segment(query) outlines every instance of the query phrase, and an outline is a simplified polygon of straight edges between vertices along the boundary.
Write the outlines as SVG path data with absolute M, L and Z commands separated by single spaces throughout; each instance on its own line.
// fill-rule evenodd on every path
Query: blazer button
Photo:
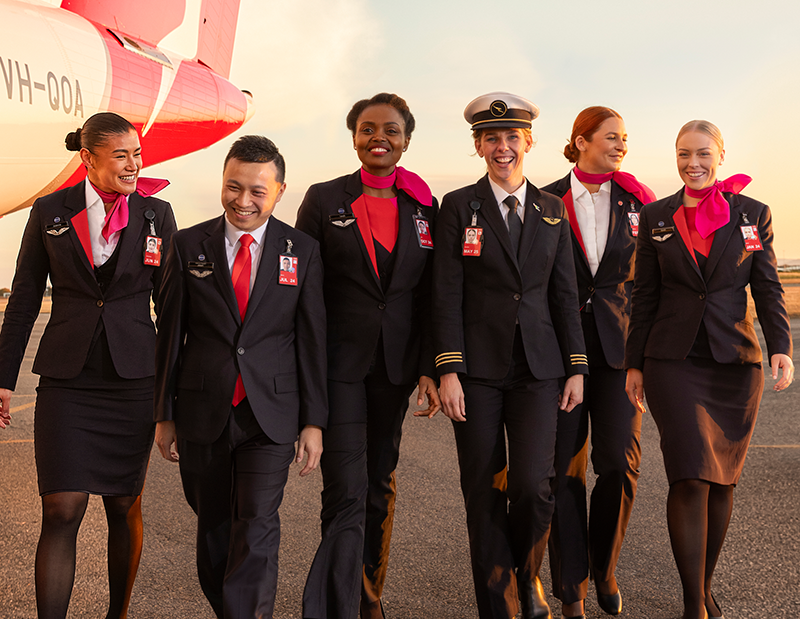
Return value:
M 705 300 L 705 295 L 706 294 L 702 293 L 699 295 L 699 299 L 703 300 L 704 298 Z
M 243 355 L 245 353 L 245 349 L 243 347 L 239 347 L 237 350 L 237 354 L 239 355 Z
M 519 293 L 515 293 L 513 296 L 513 298 L 515 301 L 519 301 L 521 299 L 521 295 Z
M 596 290 L 595 289 L 593 286 L 589 286 L 588 289 L 589 292 L 592 293 Z
M 103 307 L 104 303 L 102 299 L 100 299 L 96 301 L 97 308 L 98 307 Z
M 378 307 L 380 310 L 384 310 L 386 306 L 385 303 L 380 303 L 378 306 Z

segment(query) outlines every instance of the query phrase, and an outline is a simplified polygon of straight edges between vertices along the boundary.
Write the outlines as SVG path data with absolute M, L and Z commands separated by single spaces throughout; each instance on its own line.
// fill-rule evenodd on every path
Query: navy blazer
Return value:
M 201 444 L 212 444 L 221 434 L 229 418 L 237 378 L 240 373 L 251 408 L 264 433 L 278 444 L 295 442 L 301 425 L 327 426 L 325 342 L 325 310 L 322 298 L 322 266 L 317 241 L 271 216 L 264 235 L 261 259 L 243 322 L 239 312 L 227 260 L 223 215 L 175 233 L 166 261 L 162 287 L 163 307 L 157 340 L 155 400 L 155 421 L 175 420 L 177 437 Z M 297 286 L 278 284 L 280 253 L 287 251 L 287 240 L 292 242 L 292 253 L 298 257 Z
M 344 214 L 352 215 L 352 204 L 363 192 L 359 170 L 352 174 L 314 185 L 309 188 L 298 211 L 296 226 L 319 241 L 325 270 L 325 303 L 329 319 L 327 341 L 329 379 L 342 382 L 356 382 L 364 379 L 373 360 L 379 338 L 382 334 L 387 374 L 392 383 L 398 385 L 416 382 L 423 375 L 434 377 L 430 321 L 430 292 L 433 251 L 419 246 L 412 216 L 418 213 L 427 218 L 433 235 L 438 208 L 435 199 L 431 208 L 421 204 L 402 191 L 397 194 L 399 217 L 398 235 L 394 249 L 395 259 L 389 287 L 385 293 L 370 259 L 365 242 L 356 222 L 344 227 L 334 226 L 329 217 Z
M 592 275 L 586 255 L 573 230 L 571 235 L 578 290 L 578 301 L 581 309 L 590 298 L 600 341 L 607 365 L 616 369 L 623 369 L 625 341 L 627 336 L 630 314 L 630 300 L 634 277 L 636 237 L 632 233 L 628 212 L 641 212 L 642 203 L 636 196 L 627 192 L 612 180 L 611 187 L 609 226 L 607 242 L 596 273 Z M 570 174 L 542 189 L 562 197 L 571 189 Z
M 447 194 L 443 200 L 436 235 L 433 315 L 437 373 L 441 375 L 451 372 L 466 373 L 469 377 L 496 380 L 504 378 L 510 368 L 516 323 L 518 319 L 530 371 L 536 379 L 550 379 L 588 373 L 583 336 L 580 322 L 577 289 L 571 246 L 569 224 L 563 202 L 554 195 L 542 192 L 528 181 L 526 193 L 525 215 L 518 260 L 511 248 L 510 238 L 487 175 L 474 184 Z M 477 225 L 483 228 L 484 245 L 480 257 L 462 255 L 463 236 L 472 219 L 472 202 L 478 206 Z
M 778 276 L 774 251 L 771 213 L 767 205 L 742 195 L 724 194 L 730 206 L 730 221 L 715 233 L 703 275 L 674 221 L 674 214 L 683 203 L 683 189 L 674 195 L 645 206 L 642 211 L 637 246 L 637 262 L 632 301 L 632 314 L 625 359 L 625 367 L 642 369 L 645 357 L 661 359 L 685 359 L 690 352 L 702 321 L 707 331 L 711 351 L 716 362 L 730 364 L 759 363 L 763 358 L 748 306 L 746 289 L 749 284 L 770 355 L 781 353 L 792 356 L 792 338 L 782 287 Z M 746 220 L 757 227 L 764 251 L 746 251 L 740 227 Z
M 101 291 L 94 274 L 94 269 L 70 220 L 86 208 L 84 182 L 37 199 L 32 207 L 22 241 L 10 299 L 6 308 L 0 340 L 0 386 L 14 390 L 30 332 L 39 312 L 48 277 L 52 285 L 52 310 L 33 365 L 33 373 L 57 379 L 69 379 L 78 376 L 84 367 L 98 323 L 102 320 L 114 366 L 120 376 L 131 380 L 154 375 L 155 327 L 150 315 L 150 300 L 152 295 L 157 315 L 161 306 L 159 292 L 163 267 L 144 266 L 145 237 L 150 234 L 150 226 L 144 215 L 147 210 L 153 210 L 156 234 L 163 239 L 165 248 L 176 228 L 173 212 L 168 203 L 153 197 L 145 198 L 136 193 L 129 195 L 129 222 L 115 251 L 118 256 L 114 277 L 106 290 Z M 47 234 L 48 225 L 69 223 L 69 229 L 59 235 Z

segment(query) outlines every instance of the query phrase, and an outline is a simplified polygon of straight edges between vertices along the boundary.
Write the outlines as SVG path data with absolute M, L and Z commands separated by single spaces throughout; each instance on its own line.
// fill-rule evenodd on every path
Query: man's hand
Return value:
M 306 425 L 300 432 L 295 462 L 300 463 L 307 454 L 308 459 L 304 467 L 300 472 L 301 477 L 306 476 L 317 468 L 323 450 L 322 431 L 321 427 L 314 425 Z
M 422 406 L 424 401 L 424 397 L 427 396 L 428 405 L 427 409 L 420 410 L 413 412 L 414 416 L 426 416 L 430 419 L 442 408 L 438 391 L 435 384 L 434 380 L 426 376 L 421 376 L 418 385 L 418 391 L 417 406 Z
M 641 370 L 633 368 L 627 369 L 627 374 L 625 390 L 631 403 L 639 413 L 645 414 L 644 401 L 645 398 L 643 384 L 643 374 Z
M 789 386 L 793 382 L 794 368 L 792 360 L 789 356 L 780 353 L 772 355 L 771 360 L 772 379 L 777 381 L 779 369 L 782 369 L 782 374 L 780 380 L 772 387 L 776 391 L 781 391 Z
M 177 435 L 175 427 L 175 422 L 170 420 L 157 422 L 156 429 L 155 441 L 163 458 L 171 462 L 179 462 L 179 456 L 177 446 Z
M 584 376 L 578 374 L 569 377 L 566 381 L 564 389 L 559 399 L 559 409 L 570 413 L 576 406 L 582 402 L 583 398 Z

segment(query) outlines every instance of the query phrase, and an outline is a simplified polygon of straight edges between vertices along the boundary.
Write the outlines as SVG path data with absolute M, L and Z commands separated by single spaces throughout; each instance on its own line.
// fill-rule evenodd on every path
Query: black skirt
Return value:
M 699 479 L 723 485 L 735 485 L 741 476 L 747 451 L 755 424 L 764 384 L 764 374 L 760 364 L 735 365 L 718 363 L 712 359 L 689 357 L 681 361 L 646 359 L 644 366 L 644 391 L 648 406 L 659 430 L 666 473 L 670 484 L 683 479 Z
M 69 490 L 107 496 L 137 496 L 142 492 L 155 430 L 153 415 L 153 377 L 138 379 L 122 379 L 115 371 L 104 332 L 101 327 L 82 372 L 75 379 L 55 379 L 42 376 L 37 391 L 34 427 L 35 452 L 40 496 Z

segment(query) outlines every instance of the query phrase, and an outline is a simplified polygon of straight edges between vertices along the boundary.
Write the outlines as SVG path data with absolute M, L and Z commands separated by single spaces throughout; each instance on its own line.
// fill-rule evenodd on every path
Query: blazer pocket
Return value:
M 295 392 L 299 390 L 297 373 L 292 373 L 290 374 L 283 374 L 275 376 L 274 380 L 276 393 L 284 393 Z
M 202 391 L 204 387 L 204 375 L 199 373 L 189 372 L 181 372 L 177 379 L 177 388 L 193 391 Z

